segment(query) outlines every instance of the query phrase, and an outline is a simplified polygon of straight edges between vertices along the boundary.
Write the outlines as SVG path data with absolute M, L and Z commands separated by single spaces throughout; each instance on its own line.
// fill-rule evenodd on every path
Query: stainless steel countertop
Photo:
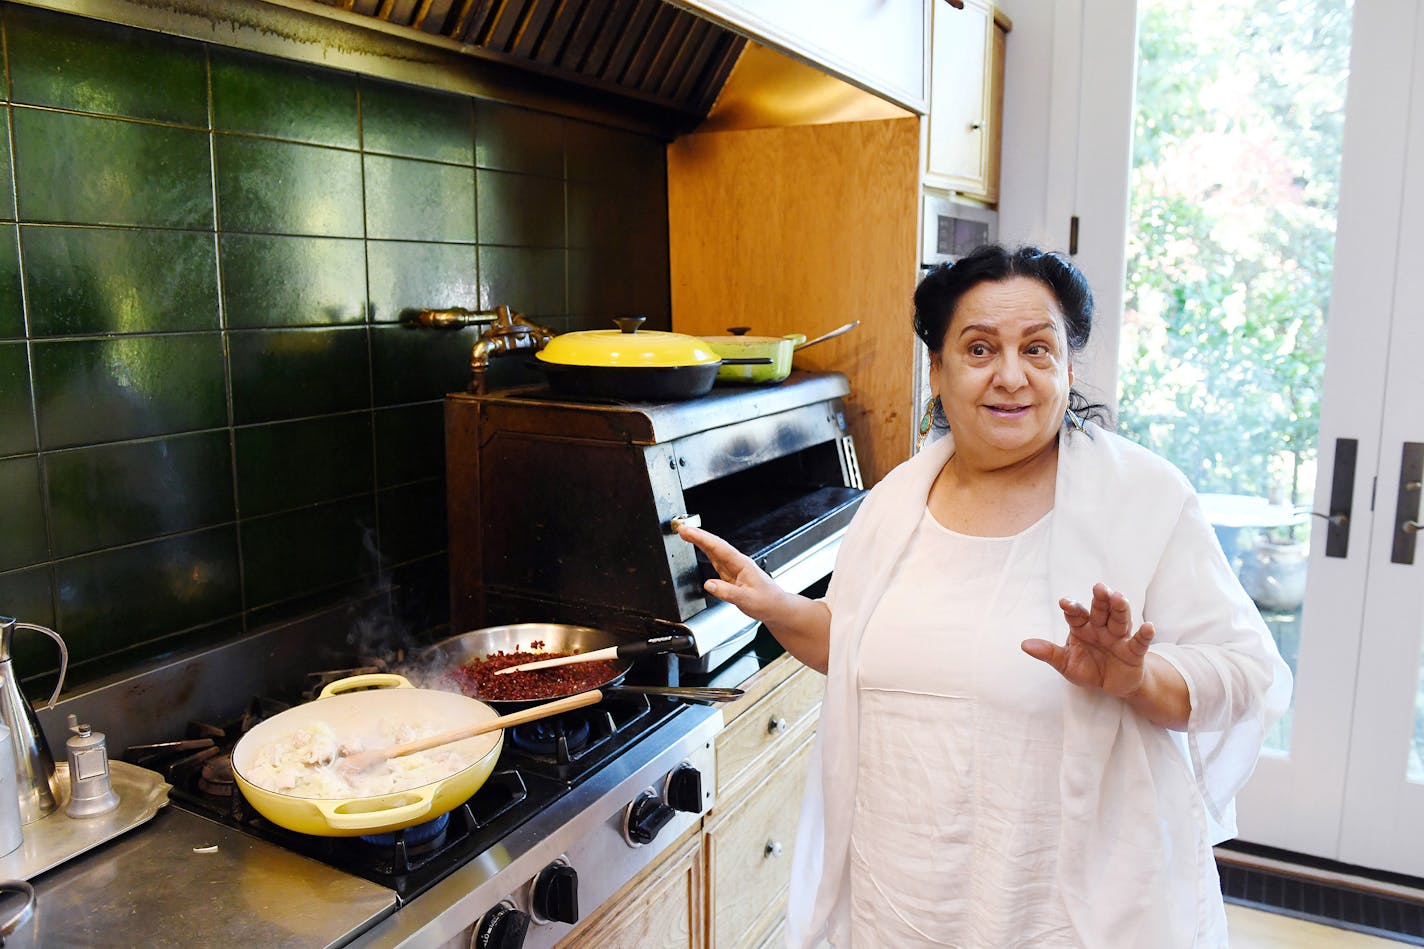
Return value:
M 23 927 L 23 943 L 46 947 L 205 947 L 262 946 L 266 949 L 342 946 L 392 912 L 398 903 L 393 891 L 169 805 L 146 824 L 35 879 L 37 916 Z

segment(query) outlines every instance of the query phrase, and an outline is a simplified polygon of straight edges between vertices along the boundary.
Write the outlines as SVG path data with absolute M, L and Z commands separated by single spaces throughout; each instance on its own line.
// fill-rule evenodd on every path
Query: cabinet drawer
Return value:
M 717 738 L 717 792 L 719 797 L 741 780 L 746 770 L 764 754 L 775 748 L 786 748 L 801 736 L 800 723 L 817 712 L 824 690 L 825 678 L 809 668 L 802 667 L 761 700 L 736 718 Z
M 720 816 L 707 834 L 710 888 L 709 944 L 716 949 L 760 945 L 770 913 L 773 919 L 784 908 L 801 800 L 812 743 L 804 738 L 802 744 L 766 781 L 750 790 L 733 810 Z

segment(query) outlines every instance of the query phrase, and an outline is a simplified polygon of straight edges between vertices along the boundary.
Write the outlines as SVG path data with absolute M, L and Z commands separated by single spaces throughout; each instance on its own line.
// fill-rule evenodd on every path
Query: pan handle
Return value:
M 839 336 L 852 330 L 859 326 L 860 320 L 857 319 L 811 340 L 799 343 L 793 348 L 797 351 Z
M 415 688 L 404 676 L 393 673 L 369 673 L 338 679 L 326 685 L 319 694 L 317 698 L 323 698 L 363 688 Z
M 413 823 L 431 809 L 435 795 L 443 783 L 438 783 L 410 792 L 416 796 L 416 800 L 398 806 L 376 810 L 364 810 L 357 812 L 341 812 L 340 808 L 351 802 L 347 800 L 335 801 L 317 800 L 311 802 L 322 814 L 328 825 L 337 830 L 380 831 L 394 823 Z
M 605 692 L 639 693 L 649 695 L 678 699 L 696 704 L 709 705 L 733 701 L 744 696 L 744 690 L 733 688 L 631 686 L 620 685 L 604 687 Z

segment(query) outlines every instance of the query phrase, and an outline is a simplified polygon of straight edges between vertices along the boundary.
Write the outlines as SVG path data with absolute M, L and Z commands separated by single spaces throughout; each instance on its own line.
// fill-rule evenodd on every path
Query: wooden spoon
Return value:
M 483 722 L 378 749 L 372 749 L 345 756 L 340 763 L 342 770 L 351 773 L 359 772 L 392 758 L 404 756 L 468 738 L 598 703 L 605 697 L 600 690 L 592 690 L 491 719 Z

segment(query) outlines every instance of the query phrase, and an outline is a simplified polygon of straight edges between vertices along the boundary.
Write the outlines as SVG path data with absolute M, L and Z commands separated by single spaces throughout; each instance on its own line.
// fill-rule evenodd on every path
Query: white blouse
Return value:
M 926 511 L 865 630 L 858 676 L 860 703 L 859 766 L 850 842 L 850 928 L 853 946 L 1077 947 L 1059 890 L 1057 868 L 1064 694 L 1069 685 L 1048 666 L 1022 652 L 1020 642 L 1030 636 L 1060 641 L 1062 620 L 1048 587 L 1048 538 L 1051 513 L 1013 537 L 973 537 L 945 529 Z

